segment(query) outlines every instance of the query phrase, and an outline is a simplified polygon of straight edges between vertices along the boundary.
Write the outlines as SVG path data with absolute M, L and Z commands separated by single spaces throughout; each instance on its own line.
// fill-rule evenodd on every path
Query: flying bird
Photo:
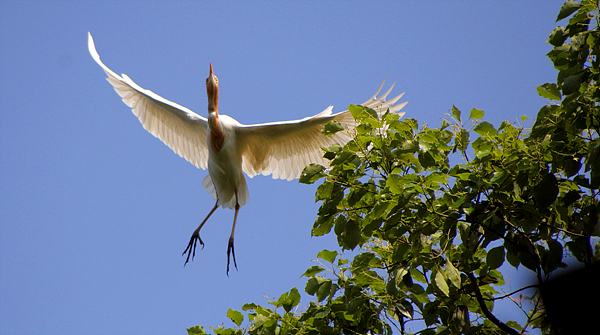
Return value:
M 275 179 L 293 180 L 299 177 L 304 167 L 312 163 L 328 166 L 328 162 L 323 156 L 322 148 L 337 144 L 343 145 L 352 139 L 348 131 L 340 131 L 328 137 L 321 132 L 323 126 L 334 119 L 350 130 L 357 124 L 349 111 L 332 114 L 333 105 L 316 115 L 299 120 L 245 125 L 226 115 L 218 113 L 219 81 L 213 71 L 212 62 L 206 84 L 208 103 L 208 119 L 139 86 L 124 73 L 120 76 L 111 70 L 100 60 L 92 36 L 88 32 L 88 46 L 91 56 L 106 73 L 107 79 L 125 103 L 139 119 L 145 129 L 163 142 L 179 155 L 200 169 L 208 169 L 208 174 L 201 183 L 216 202 L 214 206 L 192 235 L 183 255 L 188 254 L 184 265 L 194 258 L 197 242 L 204 246 L 199 234 L 202 227 L 219 206 L 236 210 L 227 250 L 227 273 L 228 275 L 231 255 L 237 270 L 234 247 L 234 235 L 239 209 L 249 201 L 249 194 L 244 173 L 251 178 L 257 174 L 270 175 Z M 407 102 L 396 104 L 404 93 L 385 101 L 393 86 L 381 96 L 377 97 L 383 86 L 383 82 L 376 93 L 362 105 L 373 109 L 382 116 L 386 111 L 398 114 Z

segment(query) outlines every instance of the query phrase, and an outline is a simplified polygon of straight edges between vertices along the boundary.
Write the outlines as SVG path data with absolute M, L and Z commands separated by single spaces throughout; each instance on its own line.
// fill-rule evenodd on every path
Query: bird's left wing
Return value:
M 251 125 L 242 125 L 236 129 L 239 149 L 243 157 L 243 170 L 250 177 L 260 174 L 267 175 L 272 174 L 273 178 L 291 180 L 299 177 L 304 167 L 312 163 L 328 166 L 328 162 L 323 156 L 322 148 L 326 148 L 336 143 L 342 146 L 352 138 L 347 131 L 340 131 L 329 137 L 324 135 L 321 131 L 324 125 L 334 119 L 349 129 L 356 126 L 354 119 L 349 111 L 332 114 L 332 105 L 319 114 L 299 120 Z M 377 96 L 383 86 L 383 82 L 376 94 L 362 105 L 373 109 L 381 115 L 388 111 L 402 115 L 399 111 L 408 103 L 395 104 L 404 94 L 399 95 L 388 101 L 385 100 L 393 86 L 381 96 Z
M 126 105 L 132 108 L 132 112 L 136 115 L 146 130 L 161 140 L 174 151 L 194 165 L 199 168 L 206 169 L 208 160 L 207 133 L 207 119 L 178 104 L 163 98 L 151 91 L 144 89 L 135 83 L 126 75 L 119 76 L 103 64 L 96 50 L 92 36 L 88 32 L 88 46 L 90 54 L 108 75 L 107 79 Z

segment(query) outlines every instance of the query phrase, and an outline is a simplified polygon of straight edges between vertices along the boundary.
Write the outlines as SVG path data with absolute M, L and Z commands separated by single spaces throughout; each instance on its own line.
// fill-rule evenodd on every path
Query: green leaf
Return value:
M 537 91 L 540 96 L 547 99 L 554 100 L 561 100 L 561 97 L 560 92 L 557 85 L 553 83 L 546 83 L 537 87 Z
M 461 111 L 453 105 L 452 108 L 452 114 L 455 119 L 460 123 L 461 123 Z
M 481 136 L 488 137 L 494 136 L 498 135 L 496 130 L 491 123 L 484 121 L 477 125 L 473 130 Z
M 327 149 L 323 157 L 329 160 L 330 160 L 334 159 L 337 154 L 337 153 L 342 151 L 342 146 L 341 146 L 338 144 L 334 144 L 327 148 Z
M 465 152 L 467 149 L 468 145 L 470 141 L 470 136 L 469 132 L 463 129 L 462 129 L 459 134 L 457 141 L 457 144 L 458 148 L 461 152 Z
M 324 170 L 326 169 L 321 165 L 312 163 L 304 168 L 299 179 L 300 183 L 311 184 L 315 182 L 317 180 L 325 176 Z
M 322 259 L 330 263 L 333 263 L 338 254 L 337 251 L 332 251 L 325 249 L 324 249 L 317 254 L 317 257 Z
M 328 279 L 321 284 L 316 293 L 317 299 L 317 301 L 321 302 L 322 301 L 330 294 L 332 285 L 332 281 Z
M 439 289 L 447 296 L 449 296 L 449 288 L 443 275 L 442 272 L 438 271 L 437 270 L 435 277 L 435 283 L 438 288 Z
M 446 276 L 450 281 L 456 288 L 460 288 L 461 286 L 461 280 L 460 273 L 456 267 L 455 268 L 451 261 L 447 259 L 445 266 L 445 272 Z
M 194 327 L 187 328 L 188 334 L 189 335 L 202 335 L 207 334 L 203 327 L 201 326 L 192 326 Z
M 518 323 L 514 321 L 508 321 L 507 320 L 506 325 L 515 329 L 520 332 L 522 332 L 524 328 Z M 537 319 L 536 318 L 535 316 L 530 316 L 529 318 L 533 320 Z M 543 317 L 538 317 L 539 319 L 543 319 Z M 545 311 L 546 310 L 542 309 L 540 310 Z M 531 324 L 530 324 L 530 325 L 534 326 Z M 539 310 L 541 309 L 537 309 Z
M 505 251 L 503 246 L 501 246 L 490 249 L 487 255 L 486 260 L 487 264 L 490 269 L 496 269 L 500 267 L 504 262 L 505 258 Z
M 411 272 L 411 276 L 416 280 L 422 283 L 428 283 L 428 282 L 424 274 L 420 271 L 416 269 L 412 269 Z
M 315 201 L 325 200 L 331 197 L 334 185 L 334 183 L 330 182 L 324 182 L 323 184 L 319 185 L 315 194 Z
M 560 21 L 566 18 L 572 14 L 576 11 L 581 7 L 581 3 L 574 1 L 566 1 L 560 9 L 559 13 L 557 17 L 556 22 Z
M 286 298 L 282 304 L 282 306 L 286 312 L 292 311 L 290 310 L 295 307 L 299 304 L 301 298 L 299 293 L 296 287 L 295 287 L 291 289 Z
M 262 314 L 257 314 L 254 318 L 254 327 L 259 328 L 257 327 L 262 327 L 268 320 L 267 316 L 266 316 Z
M 345 228 L 341 235 L 339 236 L 341 239 L 343 247 L 347 249 L 352 250 L 357 246 L 361 238 L 361 231 L 358 224 L 355 220 L 348 220 L 344 228 Z
M 325 271 L 325 269 L 320 266 L 316 265 L 314 266 L 312 266 L 306 270 L 304 274 L 301 276 L 311 277 L 323 271 Z
M 409 175 L 400 175 L 395 173 L 389 175 L 386 181 L 386 186 L 389 187 L 390 191 L 395 194 L 404 194 L 404 187 L 408 184 L 410 184 L 416 181 L 416 175 L 411 174 Z
M 344 129 L 343 125 L 337 121 L 333 120 L 326 124 L 325 125 L 322 130 L 322 133 L 327 136 L 330 136 L 340 131 L 343 131 Z
M 364 252 L 354 257 L 354 258 L 352 262 L 352 269 L 353 273 L 356 273 L 371 269 L 374 266 L 371 262 L 375 259 L 376 261 L 376 258 L 374 254 L 370 252 Z
M 333 221 L 334 217 L 333 215 L 329 216 L 327 216 L 319 215 L 314 224 L 311 233 L 311 235 L 316 237 L 321 236 L 328 234 L 333 226 Z
M 305 288 L 305 292 L 309 294 L 309 295 L 313 295 L 316 293 L 320 286 L 325 280 L 325 278 L 318 276 L 312 276 L 307 282 Z
M 485 113 L 483 110 L 478 110 L 480 109 L 472 108 L 470 114 L 469 119 L 480 120 L 482 119 Z
M 339 153 L 338 153 L 331 163 L 332 166 L 340 165 L 340 164 L 344 163 L 353 158 L 356 157 L 354 153 L 349 151 L 343 151 Z
M 243 321 L 244 317 L 242 313 L 238 311 L 232 309 L 228 309 L 227 313 L 227 317 L 231 319 L 237 326 L 240 326 Z
M 373 109 L 365 107 L 361 105 L 349 105 L 348 108 L 354 118 L 360 123 L 366 123 L 372 125 L 376 125 L 380 122 L 377 113 Z
M 558 27 L 553 30 L 548 39 L 547 42 L 553 46 L 558 47 L 556 46 L 561 46 L 568 37 L 568 34 L 565 33 L 565 28 L 563 27 Z

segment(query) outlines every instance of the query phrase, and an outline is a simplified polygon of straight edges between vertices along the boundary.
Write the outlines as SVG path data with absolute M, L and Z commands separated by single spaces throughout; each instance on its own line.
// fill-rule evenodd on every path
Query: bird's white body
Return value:
M 217 151 L 215 147 L 211 144 L 211 137 L 210 132 L 207 136 L 207 141 L 209 150 L 208 169 L 209 174 L 204 180 L 202 184 L 212 196 L 214 200 L 218 200 L 217 205 L 233 209 L 237 203 L 240 207 L 245 205 L 249 200 L 249 194 L 245 177 L 242 171 L 242 154 L 240 149 L 237 144 L 236 131 L 241 125 L 238 121 L 226 115 L 219 115 L 219 125 L 224 135 L 224 142 L 222 148 Z M 211 117 L 209 114 L 209 121 Z
M 312 163 L 328 166 L 329 162 L 323 156 L 323 149 L 335 144 L 345 145 L 352 138 L 348 131 L 337 132 L 331 136 L 325 136 L 321 131 L 324 125 L 331 121 L 338 121 L 349 131 L 356 126 L 354 118 L 348 110 L 333 115 L 331 105 L 319 114 L 299 120 L 249 125 L 244 125 L 232 118 L 218 113 L 218 98 L 219 86 L 217 77 L 213 74 L 212 63 L 207 81 L 208 108 L 209 114 L 208 118 L 203 117 L 138 85 L 125 74 L 120 76 L 108 68 L 100 59 L 90 33 L 87 38 L 89 51 L 95 61 L 108 75 L 107 79 L 125 103 L 139 119 L 145 129 L 160 139 L 178 154 L 199 168 L 208 170 L 209 174 L 201 183 L 216 201 L 215 206 L 194 233 L 184 254 L 189 251 L 186 263 L 195 252 L 196 242 L 203 243 L 199 236 L 199 231 L 218 206 L 235 209 L 234 221 L 228 249 L 228 270 L 229 268 L 229 253 L 233 252 L 233 238 L 239 208 L 248 202 L 249 195 L 244 173 L 251 177 L 259 174 L 270 175 L 274 178 L 291 180 L 299 177 L 304 167 Z M 377 97 L 383 86 L 383 82 L 378 91 L 362 105 L 374 109 L 380 116 L 387 112 L 403 115 L 400 111 L 407 103 L 396 104 L 403 94 L 386 101 L 386 97 L 392 90 L 394 85 L 382 95 Z

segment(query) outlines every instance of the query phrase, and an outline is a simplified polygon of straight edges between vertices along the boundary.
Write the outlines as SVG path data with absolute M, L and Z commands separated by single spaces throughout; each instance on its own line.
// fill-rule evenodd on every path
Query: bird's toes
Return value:
M 231 255 L 233 258 L 234 266 L 238 271 L 237 264 L 235 254 L 233 239 L 230 239 L 229 241 L 227 253 L 227 275 L 228 275 L 230 263 Z
M 186 248 L 182 254 L 182 256 L 186 254 L 187 252 L 187 257 L 184 266 L 189 262 L 191 256 L 192 260 L 195 256 L 195 252 L 198 241 L 202 247 L 203 250 L 204 246 L 204 242 L 201 239 L 198 233 L 199 232 L 194 232 Z

